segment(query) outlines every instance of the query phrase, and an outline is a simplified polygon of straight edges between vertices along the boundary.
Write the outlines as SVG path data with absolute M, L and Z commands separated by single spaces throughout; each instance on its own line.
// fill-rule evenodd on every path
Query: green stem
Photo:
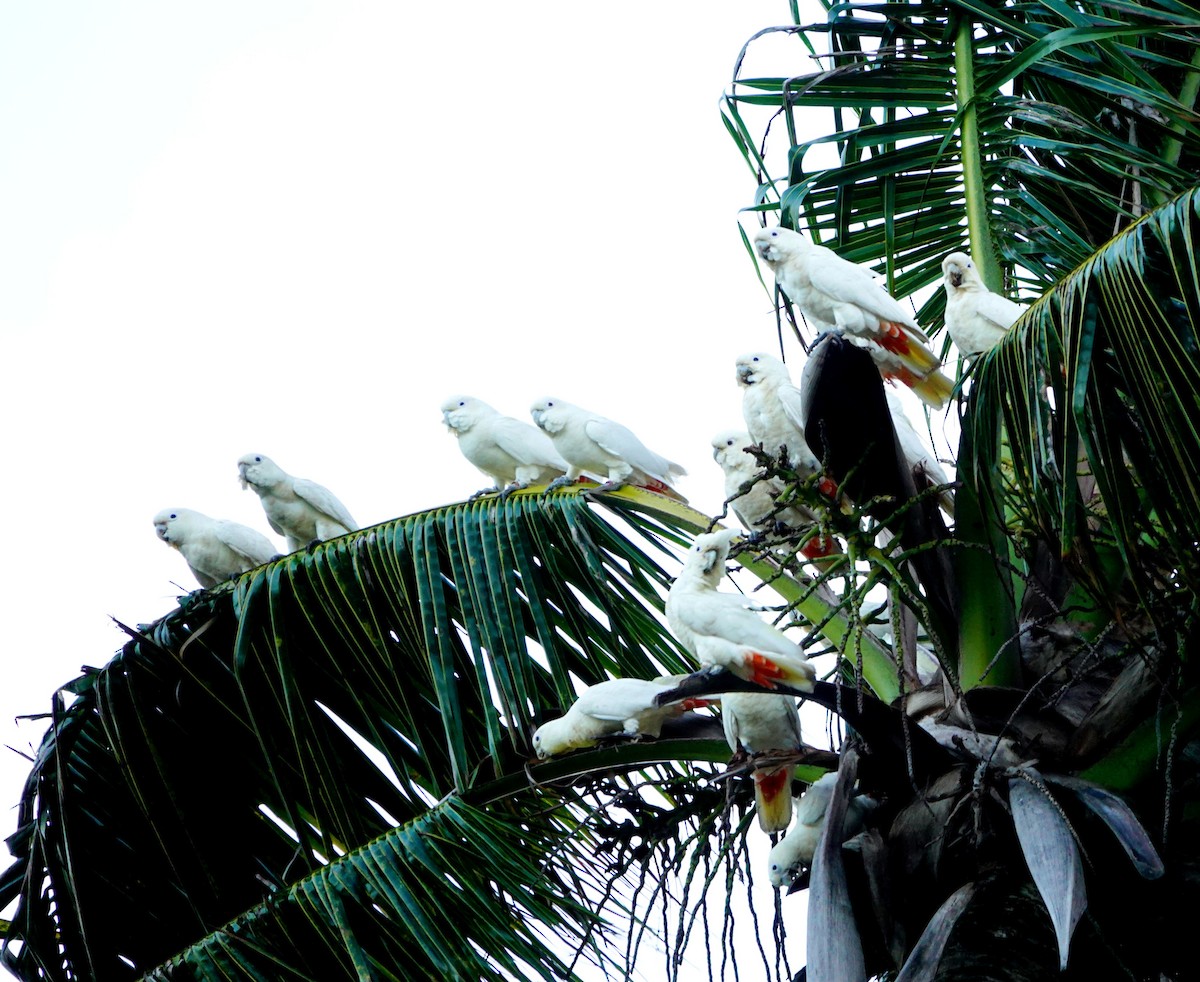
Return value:
M 1198 96 L 1200 96 L 1200 46 L 1193 53 L 1190 64 L 1192 70 L 1186 74 L 1180 90 L 1179 101 L 1182 106 L 1190 110 L 1194 110 Z M 1174 167 L 1178 165 L 1182 151 L 1183 141 L 1175 137 L 1169 137 L 1163 143 L 1163 160 Z M 1179 122 L 1171 126 L 1171 132 L 1182 135 L 1183 127 Z
M 1008 547 L 998 516 L 988 506 L 974 466 L 970 417 L 964 420 L 958 458 L 958 475 L 962 485 L 955 498 L 957 538 L 984 546 L 987 551 L 970 548 L 958 550 L 954 559 L 961 594 L 959 629 L 959 675 L 962 686 L 1014 684 L 1020 664 L 1015 644 L 1007 644 L 1002 654 L 997 654 L 1015 635 L 1013 604 L 1001 566 L 987 552 L 1007 559 Z M 985 284 L 993 291 L 1003 292 L 1003 276 L 991 237 L 989 197 L 984 177 L 983 157 L 979 133 L 974 70 L 973 22 L 967 17 L 960 18 L 955 39 L 956 100 L 959 107 L 963 180 L 972 258 Z M 998 501 L 999 473 L 993 473 L 992 500 Z
M 799 613 L 808 624 L 821 625 L 820 635 L 853 665 L 861 659 L 862 677 L 880 700 L 889 704 L 901 695 L 895 657 L 882 641 L 869 631 L 853 622 L 841 606 L 832 605 L 812 588 L 812 582 L 806 578 L 796 579 L 783 573 L 773 564 L 744 555 L 737 557 L 745 569 L 767 583 Z
M 960 134 L 964 189 L 972 259 L 986 286 L 993 291 L 1002 292 L 1003 274 L 996 257 L 990 229 L 989 199 L 983 173 L 983 159 L 979 133 L 974 71 L 973 25 L 969 18 L 961 17 L 955 39 L 956 100 L 960 116 Z
M 996 511 L 981 495 L 974 459 L 975 455 L 970 415 L 964 419 L 958 457 L 960 488 L 955 496 L 956 537 L 965 542 L 981 545 L 985 548 L 962 548 L 955 552 L 954 563 L 960 594 L 959 637 L 959 680 L 964 690 L 979 686 L 1011 686 L 1019 681 L 1019 649 L 1015 641 L 1016 625 L 1009 579 L 1001 562 L 1008 560 L 1008 541 Z M 999 493 L 999 473 L 992 472 L 993 496 Z

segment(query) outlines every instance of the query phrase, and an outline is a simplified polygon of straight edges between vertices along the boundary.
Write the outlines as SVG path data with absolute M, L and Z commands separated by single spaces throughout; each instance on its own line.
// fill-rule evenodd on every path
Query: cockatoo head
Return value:
M 736 360 L 736 378 L 739 385 L 746 386 L 757 384 L 769 379 L 790 378 L 786 367 L 781 360 L 763 351 L 740 355 Z
M 469 430 L 484 416 L 495 414 L 495 410 L 482 401 L 466 395 L 451 396 L 441 406 L 443 422 L 456 436 Z
M 164 509 L 154 516 L 153 522 L 157 536 L 166 543 L 177 547 L 186 541 L 190 518 L 194 513 L 187 509 Z
M 799 233 L 781 226 L 760 229 L 754 234 L 753 242 L 756 250 L 762 259 L 772 265 L 786 260 L 807 248 L 808 242 Z
M 717 531 L 698 535 L 690 548 L 683 570 L 715 586 L 724 574 L 724 565 L 728 556 L 731 542 L 741 534 L 735 529 L 722 529 Z
M 532 404 L 530 410 L 534 423 L 548 434 L 552 435 L 562 430 L 566 424 L 568 415 L 574 407 L 570 404 L 554 397 L 543 397 Z
M 269 458 L 263 455 L 254 453 L 242 456 L 237 463 L 240 484 L 243 490 L 251 486 L 256 488 L 263 487 L 272 487 L 284 477 L 284 472 Z
M 725 470 L 735 469 L 752 459 L 744 451 L 754 444 L 748 433 L 741 431 L 727 430 L 715 435 L 711 442 L 714 460 Z
M 768 876 L 772 887 L 788 889 L 800 874 L 803 869 L 811 866 L 821 828 L 819 824 L 815 826 L 806 825 L 797 822 L 787 834 L 770 851 L 768 858 Z
M 540 759 L 546 759 L 575 747 L 570 738 L 570 726 L 569 715 L 545 722 L 535 730 L 532 740 L 535 752 Z
M 946 256 L 942 263 L 942 267 L 945 287 L 948 292 L 979 281 L 978 275 L 971 260 L 965 253 L 955 252 Z
M 818 779 L 794 804 L 795 822 L 784 838 L 771 849 L 768 859 L 770 881 L 774 887 L 790 887 L 802 870 L 811 866 L 826 811 L 836 783 L 837 775 L 831 772 Z

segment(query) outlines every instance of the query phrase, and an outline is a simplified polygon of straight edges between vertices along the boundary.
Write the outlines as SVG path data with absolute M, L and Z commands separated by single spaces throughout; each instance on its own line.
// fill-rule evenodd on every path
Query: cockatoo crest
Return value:
M 942 263 L 942 268 L 945 279 L 951 286 L 958 288 L 969 282 L 977 283 L 982 287 L 982 281 L 971 260 L 966 254 L 959 252 L 954 252 L 945 257 Z
M 741 534 L 735 529 L 723 529 L 697 536 L 689 550 L 689 557 L 685 568 L 696 570 L 703 581 L 716 585 L 724 574 L 724 564 L 729 555 L 731 542 Z
M 791 383 L 790 375 L 785 364 L 779 358 L 764 352 L 754 352 L 739 356 L 736 360 L 736 379 L 739 385 L 746 386 L 758 384 L 766 380 L 779 380 Z
M 240 484 L 243 490 L 252 486 L 256 488 L 270 488 L 277 484 L 286 474 L 270 458 L 260 454 L 245 454 L 237 462 Z
M 447 399 L 440 407 L 445 425 L 457 435 L 469 431 L 482 417 L 499 414 L 491 406 L 476 398 L 464 395 L 456 395 Z
M 713 458 L 723 469 L 742 470 L 748 467 L 757 467 L 757 462 L 746 450 L 755 444 L 746 431 L 726 430 L 717 434 L 712 438 Z
M 783 262 L 792 257 L 802 253 L 812 245 L 801 235 L 793 230 L 777 226 L 770 228 L 764 228 L 757 231 L 754 237 L 754 246 L 763 260 L 769 263 Z
M 551 435 L 560 432 L 566 424 L 566 410 L 578 408 L 557 398 L 545 397 L 535 401 L 531 407 L 531 415 L 536 425 Z

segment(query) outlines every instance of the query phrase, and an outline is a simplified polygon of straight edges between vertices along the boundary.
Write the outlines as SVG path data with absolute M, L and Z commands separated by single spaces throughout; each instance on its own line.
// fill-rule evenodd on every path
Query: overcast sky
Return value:
M 248 451 L 268 454 L 289 472 L 328 485 L 363 526 L 464 498 L 484 484 L 440 423 L 439 403 L 455 392 L 474 395 L 523 420 L 533 399 L 553 394 L 614 418 L 691 472 L 679 487 L 702 511 L 720 510 L 722 480 L 708 443 L 715 432 L 743 425 L 732 362 L 744 350 L 776 350 L 773 308 L 736 233 L 740 210 L 754 203 L 754 180 L 719 119 L 719 100 L 742 44 L 761 28 L 789 20 L 787 0 L 617 2 L 592 6 L 537 0 L 506 4 L 212 0 L 203 4 L 60 2 L 0 7 L 0 393 L 10 558 L 0 575 L 5 631 L 0 743 L 30 754 L 45 726 L 13 719 L 48 710 L 52 693 L 86 665 L 103 665 L 124 642 L 111 617 L 135 626 L 166 614 L 195 583 L 182 558 L 156 539 L 150 518 L 163 507 L 186 507 L 270 532 L 254 493 L 239 489 L 235 461 Z M 0 749 L 0 835 L 10 835 L 29 761 Z M 793 38 L 790 59 L 769 59 L 777 40 L 757 45 L 771 74 L 810 70 Z

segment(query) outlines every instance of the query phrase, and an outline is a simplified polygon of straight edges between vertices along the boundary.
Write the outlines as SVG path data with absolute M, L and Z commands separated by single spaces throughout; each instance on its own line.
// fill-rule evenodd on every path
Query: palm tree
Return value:
M 1041 298 L 963 383 L 955 528 L 899 555 L 875 545 L 877 501 L 826 515 L 854 562 L 821 568 L 747 551 L 739 559 L 786 600 L 797 637 L 840 661 L 835 681 L 814 693 L 854 729 L 843 755 L 804 754 L 801 780 L 838 766 L 840 785 L 826 822 L 836 827 L 852 780 L 882 801 L 854 851 L 828 830 L 810 876 L 809 971 L 814 979 L 854 979 L 905 968 L 903 978 L 1050 978 L 1183 976 L 1189 959 L 1183 923 L 1194 895 L 1195 685 L 1200 389 L 1197 347 L 1196 43 L 1200 10 L 1160 3 L 830 5 L 824 23 L 769 29 L 800 44 L 797 64 L 766 78 L 735 77 L 724 120 L 757 177 L 756 208 L 883 272 L 897 296 L 936 284 L 942 255 L 967 246 L 991 286 Z M 713 890 L 722 902 L 753 869 L 750 795 L 740 780 L 713 782 L 730 758 L 717 726 L 694 715 L 656 741 L 620 742 L 533 764 L 528 734 L 574 699 L 575 681 L 688 672 L 691 666 L 660 617 L 679 548 L 710 519 L 659 496 L 631 489 L 598 496 L 530 491 L 410 516 L 290 555 L 213 590 L 192 594 L 160 622 L 132 627 L 124 650 L 60 691 L 24 796 L 0 903 L 20 900 L 4 944 L 4 964 L 22 979 L 571 977 L 583 959 L 619 974 L 652 932 L 677 952 Z M 958 600 L 938 605 L 916 556 L 952 563 Z M 921 687 L 901 628 L 906 618 L 938 664 L 935 685 Z M 765 925 L 733 954 L 781 972 Z M 805 139 L 799 115 L 832 108 L 830 133 Z M 932 712 L 956 734 L 941 745 L 911 720 Z M 940 327 L 942 293 L 933 289 L 918 314 L 923 325 Z M 816 492 L 777 463 L 764 462 L 792 480 L 788 493 L 820 505 Z M 809 150 L 834 146 L 838 163 L 805 170 Z M 725 678 L 690 680 L 697 692 L 733 687 Z M 777 139 L 785 141 L 785 176 L 772 171 Z

